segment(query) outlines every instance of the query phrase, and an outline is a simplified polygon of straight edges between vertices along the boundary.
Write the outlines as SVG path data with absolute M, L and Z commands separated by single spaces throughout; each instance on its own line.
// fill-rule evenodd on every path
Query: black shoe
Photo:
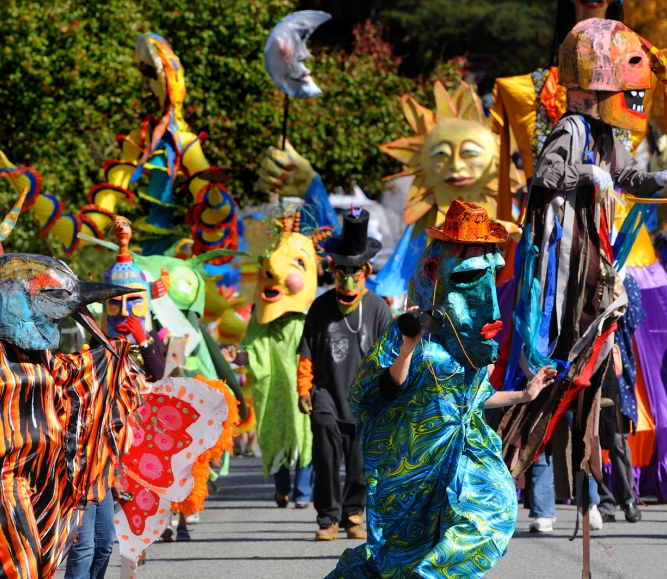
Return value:
M 288 497 L 283 498 L 283 499 L 279 498 L 279 494 L 277 491 L 274 496 L 274 499 L 276 503 L 279 508 L 286 508 L 288 504 Z
M 603 523 L 614 523 L 616 522 L 616 518 L 614 514 L 611 514 L 604 512 L 601 511 L 601 515 Z
M 621 508 L 624 512 L 626 521 L 631 523 L 635 523 L 641 521 L 641 512 L 637 508 L 634 502 L 632 502 L 625 505 L 622 505 Z

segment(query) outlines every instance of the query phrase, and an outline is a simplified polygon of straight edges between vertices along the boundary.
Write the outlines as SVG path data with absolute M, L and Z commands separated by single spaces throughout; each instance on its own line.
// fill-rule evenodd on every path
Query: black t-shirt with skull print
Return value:
M 364 296 L 361 305 L 347 317 L 347 323 L 339 309 L 335 297 L 335 288 L 316 298 L 307 314 L 302 338 L 297 353 L 313 362 L 314 381 L 312 393 L 313 413 L 332 413 L 340 423 L 355 423 L 354 418 L 347 403 L 346 394 L 355 377 L 363 357 L 371 348 L 392 320 L 391 310 L 383 299 L 369 290 Z M 361 308 L 361 328 L 358 333 L 353 333 L 359 328 Z

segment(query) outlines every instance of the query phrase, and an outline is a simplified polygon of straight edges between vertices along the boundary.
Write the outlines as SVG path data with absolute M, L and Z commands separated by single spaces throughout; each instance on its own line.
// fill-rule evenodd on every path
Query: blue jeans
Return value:
M 553 462 L 548 464 L 544 453 L 542 453 L 537 461 L 533 464 L 532 477 L 532 485 L 530 491 L 530 497 L 531 507 L 529 516 L 533 518 L 542 517 L 551 518 L 555 517 L 555 494 L 553 472 Z M 600 499 L 597 482 L 592 477 L 588 479 L 588 484 L 590 500 L 590 506 L 597 505 L 600 503 Z
M 103 579 L 106 571 L 113 547 L 115 533 L 114 524 L 114 503 L 111 491 L 99 503 L 89 502 L 84 512 L 83 519 L 68 555 L 65 575 L 65 579 Z
M 296 468 L 292 500 L 295 502 L 311 502 L 313 478 L 313 468 L 312 463 L 305 467 L 301 467 L 297 466 Z M 282 466 L 274 475 L 274 479 L 276 491 L 283 495 L 289 495 L 291 484 L 290 471 L 286 466 Z

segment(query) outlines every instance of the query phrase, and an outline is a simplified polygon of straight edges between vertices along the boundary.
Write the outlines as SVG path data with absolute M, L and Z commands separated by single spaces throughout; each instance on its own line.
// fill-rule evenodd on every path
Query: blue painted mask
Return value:
M 492 243 L 452 243 L 435 239 L 423 252 L 409 285 L 408 295 L 409 303 L 420 307 L 443 306 L 446 315 L 443 328 L 437 334 L 438 340 L 459 363 L 470 369 L 480 369 L 489 364 L 495 363 L 498 358 L 498 343 L 492 339 L 502 328 L 495 286 L 495 272 L 505 263 L 496 245 Z
M 123 287 L 97 283 L 81 282 L 64 263 L 54 258 L 29 254 L 8 254 L 0 257 L 0 338 L 22 349 L 29 350 L 41 350 L 57 348 L 60 342 L 60 330 L 63 319 L 72 317 L 112 351 L 113 349 L 86 308 L 88 304 L 126 294 L 134 290 Z

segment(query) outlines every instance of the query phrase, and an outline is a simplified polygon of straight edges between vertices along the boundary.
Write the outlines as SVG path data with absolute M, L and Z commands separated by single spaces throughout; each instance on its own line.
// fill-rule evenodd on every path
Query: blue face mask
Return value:
M 421 256 L 409 285 L 408 296 L 410 304 L 421 307 L 442 306 L 446 314 L 443 328 L 437 334 L 438 340 L 459 363 L 470 369 L 481 369 L 485 366 L 496 362 L 498 358 L 498 344 L 492 337 L 502 328 L 495 286 L 495 271 L 505 264 L 496 244 L 460 244 L 433 240 Z

